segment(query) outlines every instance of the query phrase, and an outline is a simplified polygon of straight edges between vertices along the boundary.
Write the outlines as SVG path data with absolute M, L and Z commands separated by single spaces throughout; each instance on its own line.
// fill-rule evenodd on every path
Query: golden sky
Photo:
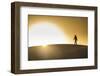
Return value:
M 64 34 L 66 37 L 68 41 L 68 44 L 73 44 L 74 43 L 73 39 L 75 34 L 77 35 L 78 40 L 78 44 L 87 45 L 88 43 L 88 18 L 86 17 L 77 17 L 63 16 L 50 16 L 36 15 L 28 15 L 28 21 L 29 31 L 31 27 L 31 26 L 39 22 L 48 22 L 56 24 L 58 28 L 59 27 L 62 31 L 63 33 L 64 31 Z

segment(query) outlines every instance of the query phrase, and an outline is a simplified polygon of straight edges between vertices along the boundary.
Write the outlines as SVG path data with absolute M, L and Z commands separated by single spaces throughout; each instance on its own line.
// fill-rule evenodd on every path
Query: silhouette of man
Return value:
M 74 44 L 77 45 L 77 39 L 78 41 L 76 34 L 74 37 Z

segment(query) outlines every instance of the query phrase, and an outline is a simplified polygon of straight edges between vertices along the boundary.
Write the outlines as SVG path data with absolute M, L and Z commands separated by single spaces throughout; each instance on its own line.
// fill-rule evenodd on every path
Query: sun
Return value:
M 50 44 L 63 44 L 67 42 L 67 40 L 64 33 L 61 29 L 62 28 L 59 28 L 56 24 L 48 22 L 37 22 L 39 23 L 32 24 L 32 25 L 29 29 L 29 47 L 34 46 L 44 46 L 45 47 Z

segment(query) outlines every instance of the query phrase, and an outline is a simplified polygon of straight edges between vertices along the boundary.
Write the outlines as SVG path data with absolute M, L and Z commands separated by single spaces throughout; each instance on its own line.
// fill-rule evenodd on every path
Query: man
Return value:
M 76 34 L 74 37 L 74 44 L 77 45 L 77 41 L 78 41 Z

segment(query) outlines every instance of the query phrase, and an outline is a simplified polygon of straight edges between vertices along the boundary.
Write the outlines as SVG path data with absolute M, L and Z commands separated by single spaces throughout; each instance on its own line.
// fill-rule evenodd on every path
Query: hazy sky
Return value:
M 68 42 L 65 43 L 72 44 L 74 43 L 74 40 L 73 40 L 75 33 L 77 36 L 78 40 L 78 44 L 87 45 L 88 43 L 88 18 L 86 17 L 75 17 L 61 16 L 50 16 L 36 15 L 29 15 L 28 17 L 28 21 L 29 29 L 30 31 L 31 26 L 32 26 L 37 23 L 42 22 L 47 22 L 56 24 L 56 26 L 60 28 L 64 34 L 67 39 Z

